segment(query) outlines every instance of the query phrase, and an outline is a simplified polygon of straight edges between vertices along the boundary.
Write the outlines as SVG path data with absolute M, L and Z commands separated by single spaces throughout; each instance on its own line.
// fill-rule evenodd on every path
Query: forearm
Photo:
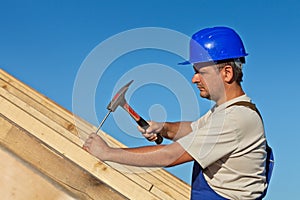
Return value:
M 186 121 L 184 122 L 165 122 L 162 130 L 161 131 L 162 136 L 165 138 L 175 141 L 184 136 L 188 134 L 192 131 L 191 124 L 191 122 Z
M 164 167 L 176 165 L 185 162 L 192 160 L 190 157 L 183 157 L 184 159 L 180 158 L 186 153 L 182 147 L 178 143 L 174 143 L 170 145 L 147 146 L 136 148 L 111 148 L 105 155 L 102 159 L 123 164 L 136 166 L 143 167 Z
M 184 149 L 179 143 L 175 142 L 168 145 L 164 145 L 148 146 L 136 148 L 115 148 L 109 147 L 105 141 L 101 137 L 94 133 L 92 133 L 84 143 L 83 148 L 84 149 L 99 159 L 103 161 L 110 161 L 130 165 L 144 167 L 162 167 L 171 166 L 187 162 L 192 160 L 192 158 Z
M 143 167 L 163 167 L 167 166 L 167 162 L 166 164 L 167 159 L 163 158 L 162 154 L 157 153 L 165 146 L 161 145 L 158 145 L 160 146 L 151 146 L 136 148 L 112 148 L 105 159 L 106 161 L 110 161 L 128 165 Z

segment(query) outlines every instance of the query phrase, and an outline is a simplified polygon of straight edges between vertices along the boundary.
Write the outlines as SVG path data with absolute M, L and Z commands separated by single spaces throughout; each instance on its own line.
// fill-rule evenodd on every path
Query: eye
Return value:
M 198 74 L 200 72 L 194 67 L 193 67 L 195 74 Z

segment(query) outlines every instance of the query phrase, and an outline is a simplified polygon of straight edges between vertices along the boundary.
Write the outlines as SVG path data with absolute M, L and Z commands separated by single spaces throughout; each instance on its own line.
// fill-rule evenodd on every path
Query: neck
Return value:
M 219 105 L 220 105 L 226 102 L 243 95 L 245 94 L 243 90 L 240 85 L 236 84 L 227 86 L 225 86 L 225 92 L 223 96 L 216 101 L 216 104 Z

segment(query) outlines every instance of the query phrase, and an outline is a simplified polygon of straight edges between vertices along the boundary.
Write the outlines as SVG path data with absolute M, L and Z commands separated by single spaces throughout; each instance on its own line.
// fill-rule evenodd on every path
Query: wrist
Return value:
M 159 133 L 162 137 L 166 138 L 170 138 L 168 136 L 168 122 L 164 122 L 166 123 L 162 123 L 162 128 Z
M 95 156 L 102 161 L 111 161 L 114 149 L 114 148 L 107 146 L 106 147 L 101 149 L 102 150 L 99 150 L 97 155 Z

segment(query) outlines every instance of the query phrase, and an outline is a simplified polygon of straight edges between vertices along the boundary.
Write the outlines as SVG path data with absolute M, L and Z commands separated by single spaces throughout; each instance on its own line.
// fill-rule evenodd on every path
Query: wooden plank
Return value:
M 76 126 L 64 118 L 70 119 L 73 117 L 72 114 L 64 109 L 62 109 L 56 104 L 39 93 L 33 89 L 23 84 L 13 77 L 1 70 L 0 71 L 0 78 L 6 81 L 0 82 L 1 86 L 27 103 L 32 106 L 43 114 L 74 134 L 79 134 L 73 131 L 75 130 L 79 130 L 87 135 L 85 136 L 80 135 L 80 137 L 87 137 L 88 134 L 96 130 L 96 127 L 88 125 L 83 125 L 86 127 L 84 128 Z M 137 173 L 142 179 L 146 180 L 152 184 L 162 185 L 160 189 L 171 195 L 175 198 L 179 195 L 184 197 L 189 200 L 190 186 L 173 175 L 163 169 L 152 171 L 150 175 L 148 174 L 149 170 L 148 168 L 141 168 L 123 167 L 117 166 L 117 169 L 121 169 L 123 174 L 123 171 L 128 172 L 126 176 L 130 177 L 133 172 L 140 171 L 138 172 L 144 171 L 144 173 Z M 126 146 L 117 141 L 106 133 L 101 134 L 106 138 L 108 143 L 113 146 L 118 147 L 124 147 Z M 79 118 L 78 120 L 82 120 L 81 124 L 87 124 L 85 121 Z M 173 192 L 170 193 L 171 189 Z M 136 178 L 132 178 L 136 180 Z M 144 185 L 143 183 L 140 185 Z
M 56 104 L 52 105 L 50 104 L 55 103 L 47 99 L 41 99 L 46 97 L 42 95 L 35 95 L 30 92 L 37 92 L 29 87 L 25 86 L 17 80 L 10 76 L 0 69 L 0 87 L 1 87 L 18 98 L 38 111 L 58 124 L 83 140 L 87 138 L 90 133 L 95 132 L 97 128 L 89 124 L 80 118 L 74 116 L 69 112 L 64 109 L 53 109 Z M 103 134 L 111 144 L 116 147 L 121 147 L 125 148 L 126 146 L 121 143 L 113 138 L 109 135 L 103 132 Z M 79 122 L 74 125 L 74 121 Z M 24 91 L 21 90 L 24 89 Z
M 150 174 L 155 178 L 159 178 L 161 181 L 162 182 L 170 188 L 174 190 L 174 189 L 183 196 L 187 199 L 190 199 L 190 195 L 191 189 L 190 185 L 180 179 L 176 179 L 176 181 L 174 181 L 174 176 L 165 170 L 157 170 Z M 160 185 L 159 183 L 158 185 Z M 168 192 L 170 192 L 169 190 Z M 175 195 L 177 195 L 176 193 Z
M 83 131 L 88 130 L 95 128 L 95 127 L 88 123 L 87 123 L 82 119 L 78 116 L 75 115 L 68 110 L 62 107 L 44 95 L 40 93 L 31 87 L 21 82 L 12 76 L 1 69 L 0 70 L 0 78 L 4 80 L 6 82 L 18 89 L 40 104 L 43 105 L 49 109 L 50 111 L 55 113 L 70 122 L 73 122 L 70 124 L 76 124 L 77 127 L 81 127 Z
M 43 102 L 42 100 L 38 101 L 35 100 L 30 97 L 30 93 L 25 93 L 12 85 L 10 85 L 14 82 L 7 82 L 1 78 L 0 79 L 0 86 L 21 100 L 25 102 L 29 105 L 45 115 L 46 117 L 50 118 L 54 121 L 56 121 L 60 122 L 60 125 L 77 136 L 80 136 L 79 133 L 84 133 L 83 137 L 86 137 L 87 133 L 79 128 L 80 127 L 77 127 L 72 123 L 74 119 L 71 122 L 67 120 L 61 116 L 57 114 L 47 107 L 38 102 Z
M 10 102 L 1 96 L 0 101 L 0 112 L 9 119 L 17 124 L 32 134 L 50 147 L 54 150 L 59 154 L 67 158 L 76 163 L 81 167 L 85 169 L 96 177 L 122 194 L 128 198 L 133 199 L 157 199 L 157 197 L 146 190 L 139 185 L 130 180 L 122 174 L 113 169 L 106 164 L 98 161 L 97 159 L 73 143 L 69 142 L 66 138 L 56 133 L 55 131 L 39 121 Z
M 18 200 L 28 200 L 26 199 L 35 200 L 41 200 L 39 199 L 47 200 L 60 199 L 69 200 L 73 200 L 77 199 L 70 194 L 57 187 L 50 182 L 28 166 L 8 152 L 1 148 L 0 149 L 0 158 L 1 156 L 0 165 L 1 176 L 0 181 L 0 189 L 1 199 Z
M 180 180 L 174 181 L 174 175 L 170 176 L 169 173 L 165 173 L 164 176 L 159 176 L 157 171 L 165 171 L 160 169 L 146 168 L 140 168 L 129 166 L 120 165 L 113 163 L 108 164 L 113 167 L 127 176 L 148 190 L 150 190 L 153 184 L 160 185 L 159 189 L 164 191 L 165 194 L 168 194 L 163 198 L 167 198 L 171 195 L 174 199 L 179 197 L 189 199 L 189 187 L 183 187 L 185 186 Z M 2 90 L 0 90 L 0 95 L 4 96 L 30 114 L 58 132 L 58 133 L 67 138 L 79 146 L 84 142 L 72 134 L 70 134 L 68 129 L 63 125 L 69 123 L 64 121 L 62 123 L 59 121 L 53 122 L 54 119 L 59 120 L 59 119 L 55 117 L 53 113 L 47 117 L 43 113 L 37 112 L 36 107 L 41 107 L 42 105 L 38 104 L 30 99 L 26 98 L 26 95 L 14 90 L 17 90 L 2 80 L 0 80 L 0 86 L 10 93 L 9 94 Z M 112 146 L 116 147 L 121 146 L 113 140 L 108 139 L 107 142 Z M 26 100 L 26 105 L 18 99 L 18 98 Z M 45 109 L 38 108 L 43 112 Z M 9 95 L 11 94 L 16 95 L 16 96 Z M 105 138 L 108 137 L 106 133 Z M 59 124 L 63 127 L 58 126 Z M 102 132 L 103 136 L 105 134 Z M 34 106 L 34 108 L 31 107 Z M 151 172 L 151 174 L 148 173 Z
M 67 130 L 60 126 L 55 122 L 50 119 L 39 112 L 34 108 L 23 102 L 19 99 L 12 95 L 2 88 L 0 86 L 0 95 L 4 97 L 17 106 L 25 112 L 29 114 L 38 120 L 46 126 L 47 126 L 55 131 L 73 143 L 77 145 L 79 146 L 77 147 L 82 147 L 83 141 L 78 137 L 74 135 Z M 149 191 L 152 186 L 153 185 L 133 172 L 129 167 L 118 165 L 118 168 L 114 168 L 119 170 L 122 169 L 126 171 L 127 171 L 131 172 L 125 175 L 133 180 L 143 187 Z M 111 143 L 112 142 L 108 141 L 110 145 Z
M 156 194 L 160 194 L 156 191 L 159 190 L 161 190 L 170 197 L 174 198 L 175 199 L 190 199 L 190 188 L 182 187 L 178 181 L 178 180 L 172 182 L 171 178 L 168 177 L 164 178 L 163 176 L 159 176 L 159 172 L 164 170 L 155 170 L 153 171 L 149 171 L 148 173 L 144 173 L 143 176 L 146 179 L 154 185 L 156 187 L 152 187 L 152 192 Z
M 145 170 L 141 168 L 136 167 L 132 167 L 121 165 L 114 163 L 110 163 L 111 166 L 121 172 L 126 176 L 143 187 L 149 191 L 153 187 L 153 183 L 148 181 L 149 180 L 160 183 L 164 191 L 160 191 L 160 196 L 164 199 L 169 198 L 170 194 L 175 198 L 175 196 L 178 197 L 182 196 L 182 195 L 157 179 L 150 175 L 150 180 Z M 32 116 L 40 121 L 50 128 L 54 129 L 52 130 L 60 131 L 59 133 L 65 136 L 70 134 L 70 137 L 66 137 L 71 140 L 76 144 L 80 147 L 82 146 L 81 141 L 77 142 L 74 142 L 74 139 L 71 138 L 76 136 L 67 132 L 67 130 L 61 129 L 56 130 L 55 126 L 56 126 L 51 120 L 42 115 L 33 108 L 27 105 L 23 102 L 8 93 L 1 88 L 0 89 L 0 95 L 5 97 L 23 110 L 27 112 Z M 141 178 L 140 173 L 146 173 L 145 175 L 148 177 L 147 179 Z M 74 138 L 77 139 L 79 138 Z
M 50 99 L 43 95 L 39 93 L 35 90 L 19 81 L 1 69 L 0 70 L 0 80 L 1 78 L 0 86 L 25 102 L 56 122 L 74 134 L 85 140 L 90 133 L 95 132 L 97 128 L 88 123 L 84 120 L 77 116 L 73 114 L 69 111 L 60 106 Z M 112 145 L 125 148 L 126 146 L 113 138 L 109 134 L 103 133 L 108 140 Z
M 91 175 L 75 164 L 57 154 L 28 133 L 5 119 L 5 117 L 0 117 L 0 145 L 8 149 L 31 166 L 45 176 L 52 180 L 55 184 L 60 186 L 74 195 L 76 195 L 76 199 L 89 200 L 96 200 L 100 199 L 107 200 L 116 200 L 127 199 Z
M 10 101 L 15 103 L 25 111 L 36 117 L 38 119 L 46 124 L 47 124 L 59 133 L 67 138 L 72 142 L 81 145 L 83 144 L 83 142 L 79 137 L 74 134 L 67 134 L 71 131 L 67 128 L 71 126 L 68 122 L 64 121 L 62 122 L 67 125 L 65 126 L 57 126 L 53 120 L 56 116 L 51 114 L 51 111 L 47 110 L 47 111 L 42 110 L 42 106 L 37 107 L 44 112 L 43 114 L 37 110 L 36 109 L 35 102 L 28 104 L 21 100 L 24 99 L 26 102 L 30 102 L 30 99 L 27 99 L 25 95 L 17 91 L 17 90 L 6 84 L 0 79 L 0 95 L 4 96 L 10 100 Z M 20 95 L 23 99 L 18 99 Z M 48 115 L 44 115 L 44 113 L 48 113 Z M 73 128 L 72 131 L 74 131 Z

